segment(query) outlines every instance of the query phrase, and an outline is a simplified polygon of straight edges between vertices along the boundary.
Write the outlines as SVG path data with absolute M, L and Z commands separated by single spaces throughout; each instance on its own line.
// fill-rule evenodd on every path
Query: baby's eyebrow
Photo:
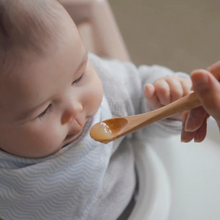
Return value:
M 33 113 L 37 109 L 46 104 L 49 100 L 50 99 L 48 99 L 34 107 L 22 113 L 22 114 L 18 116 L 16 120 L 23 120 L 30 117 Z M 80 64 L 76 70 L 75 73 L 77 73 L 86 62 L 87 64 L 88 58 L 88 52 L 86 49 L 85 52 L 83 56 L 82 55 L 82 60 L 81 60 Z

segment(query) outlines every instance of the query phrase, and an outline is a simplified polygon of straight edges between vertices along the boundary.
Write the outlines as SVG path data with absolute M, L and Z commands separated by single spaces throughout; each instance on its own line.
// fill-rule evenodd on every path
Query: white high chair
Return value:
M 163 139 L 150 140 L 146 143 L 139 141 L 133 141 L 136 159 L 136 163 L 139 182 L 139 189 L 137 202 L 128 220 L 215 220 L 220 219 L 220 137 L 217 125 L 213 119 L 210 119 L 208 126 L 208 134 L 206 140 L 199 144 L 190 143 L 186 144 L 180 142 L 180 136 L 175 136 L 171 138 Z M 107 0 L 60 0 L 71 16 L 79 28 L 83 40 L 88 50 L 100 56 L 118 59 L 122 61 L 128 61 L 130 58 L 115 21 Z

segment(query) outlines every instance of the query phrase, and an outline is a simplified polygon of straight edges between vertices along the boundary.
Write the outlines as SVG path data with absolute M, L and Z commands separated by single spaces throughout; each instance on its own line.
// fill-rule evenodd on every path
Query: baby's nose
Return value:
M 71 122 L 78 114 L 80 112 L 83 110 L 83 106 L 79 103 L 78 104 L 73 106 L 74 105 L 69 106 L 64 110 L 61 120 L 61 124 L 63 125 Z

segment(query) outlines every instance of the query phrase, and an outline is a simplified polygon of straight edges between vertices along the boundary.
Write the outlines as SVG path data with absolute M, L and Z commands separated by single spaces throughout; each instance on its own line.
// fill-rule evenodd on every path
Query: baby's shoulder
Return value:
M 113 114 L 118 117 L 124 115 L 128 115 L 135 114 L 135 109 L 138 105 L 138 101 L 141 95 L 141 83 L 139 77 L 135 77 L 136 74 L 138 74 L 137 69 L 133 63 L 127 62 L 122 62 L 117 60 L 111 59 L 107 59 L 101 58 L 93 54 L 89 54 L 89 58 L 93 66 L 100 78 L 102 82 L 105 95 L 108 101 Z

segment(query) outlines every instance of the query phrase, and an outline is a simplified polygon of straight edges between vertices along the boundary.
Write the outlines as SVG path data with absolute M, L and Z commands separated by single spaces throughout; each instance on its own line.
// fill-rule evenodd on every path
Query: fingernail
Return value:
M 190 140 L 189 141 L 188 137 L 181 137 L 181 142 L 184 143 L 188 143 Z
M 183 143 L 187 143 L 187 140 L 183 138 L 181 138 L 181 142 Z
M 192 132 L 193 130 L 193 118 L 190 116 L 189 116 L 186 121 L 184 130 L 187 132 Z
M 197 143 L 201 142 L 201 141 L 200 138 L 201 140 L 200 134 L 201 133 L 197 132 L 194 138 L 194 142 Z
M 200 139 L 199 141 L 198 137 L 195 137 L 194 139 L 194 143 L 200 143 Z
M 188 142 L 188 139 L 186 133 L 183 131 L 182 130 L 181 137 L 181 142 L 186 143 Z
M 194 88 L 198 91 L 200 91 L 207 88 L 207 86 L 208 88 L 209 78 L 207 74 L 202 74 L 204 75 L 194 76 L 193 78 L 193 82 Z
M 181 135 L 181 142 L 185 142 L 185 137 L 184 139 L 183 135 Z

